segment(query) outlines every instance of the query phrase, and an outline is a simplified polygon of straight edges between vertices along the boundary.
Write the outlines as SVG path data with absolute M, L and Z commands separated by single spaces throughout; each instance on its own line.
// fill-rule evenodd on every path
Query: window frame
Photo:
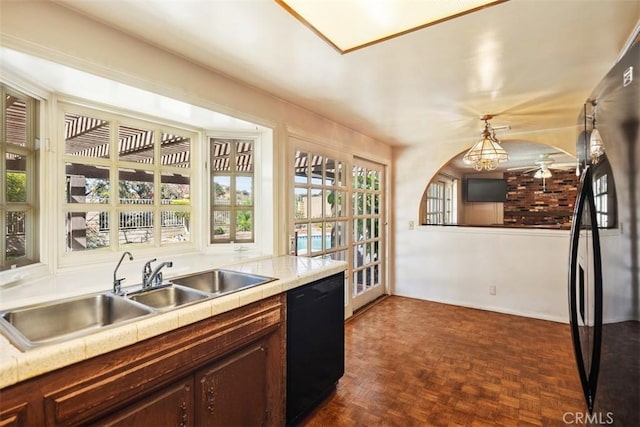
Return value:
M 257 171 L 257 164 L 259 160 L 257 149 L 259 144 L 257 135 L 244 136 L 237 134 L 232 136 L 208 135 L 207 139 L 208 158 L 207 177 L 209 184 L 207 189 L 208 199 L 207 209 L 208 215 L 208 246 L 217 247 L 224 244 L 231 245 L 238 244 L 242 246 L 247 245 L 255 246 L 257 238 L 256 234 L 257 190 L 258 186 Z M 230 176 L 230 196 L 236 195 L 236 177 L 250 177 L 252 190 L 251 199 L 251 205 L 238 205 L 235 197 L 230 197 L 230 203 L 226 209 L 223 205 L 218 205 L 219 211 L 229 211 L 229 238 L 223 239 L 213 239 L 213 212 L 215 207 L 213 194 L 215 189 L 213 177 L 217 175 Z M 213 145 L 218 141 L 230 141 L 229 162 L 229 171 L 218 173 L 213 169 L 214 154 Z M 236 160 L 237 156 L 236 141 L 251 141 L 252 172 L 236 171 Z M 251 210 L 251 238 L 238 240 L 236 236 L 237 228 L 237 212 Z
M 211 129 L 206 132 L 203 138 L 203 147 L 205 162 L 202 178 L 203 186 L 202 207 L 200 211 L 202 222 L 203 249 L 209 253 L 219 254 L 237 251 L 251 251 L 256 250 L 263 254 L 273 254 L 275 242 L 274 237 L 274 222 L 276 201 L 274 167 L 274 137 L 273 130 L 265 128 L 254 131 L 224 131 Z M 210 161 L 212 157 L 210 140 L 213 139 L 249 139 L 253 141 L 253 167 L 254 171 L 253 204 L 253 242 L 249 243 L 245 241 L 237 242 L 211 243 L 210 241 L 212 220 L 211 215 L 211 196 L 212 192 L 211 169 Z
M 39 214 L 40 196 L 39 191 L 40 167 L 39 126 L 41 104 L 40 100 L 12 85 L 2 82 L 0 86 L 1 108 L 0 116 L 3 132 L 1 136 L 0 153 L 3 160 L 0 169 L 1 176 L 0 183 L 0 228 L 5 231 L 0 242 L 0 250 L 2 254 L 0 261 L 0 271 L 39 264 L 41 260 L 41 253 L 39 233 L 40 218 Z M 6 178 L 6 156 L 8 152 L 25 158 L 26 192 L 24 202 L 9 202 L 6 198 L 7 183 Z M 6 140 L 6 100 L 8 95 L 14 96 L 24 101 L 25 105 L 25 135 L 26 141 L 24 146 L 9 144 Z M 6 216 L 8 212 L 20 212 L 25 215 L 24 226 L 24 232 L 25 256 L 21 259 L 7 261 L 7 223 Z
M 104 259 L 105 253 L 119 252 L 125 250 L 159 253 L 177 246 L 189 250 L 194 250 L 197 244 L 198 219 L 194 214 L 198 210 L 192 196 L 189 205 L 163 205 L 161 196 L 155 197 L 149 206 L 120 204 L 118 199 L 119 171 L 123 168 L 133 168 L 153 173 L 153 190 L 157 195 L 161 195 L 162 173 L 180 173 L 189 177 L 190 196 L 199 194 L 199 186 L 193 160 L 199 156 L 196 150 L 200 136 L 197 130 L 154 117 L 142 117 L 134 112 L 121 109 L 109 109 L 86 103 L 81 104 L 66 99 L 58 101 L 56 107 L 58 131 L 58 145 L 59 157 L 55 193 L 59 202 L 55 209 L 61 215 L 57 223 L 59 230 L 55 244 L 58 249 L 58 261 L 61 266 L 76 265 L 84 262 Z M 134 211 L 149 212 L 153 215 L 153 243 L 143 244 L 120 244 L 119 227 L 109 227 L 109 244 L 101 248 L 78 251 L 68 251 L 66 241 L 67 228 L 65 222 L 66 214 L 74 212 L 87 212 L 87 208 L 101 212 L 108 212 L 110 222 L 119 222 L 121 213 Z M 65 117 L 68 114 L 82 115 L 108 121 L 110 128 L 109 144 L 110 144 L 109 158 L 85 157 L 75 156 L 66 154 Z M 105 204 L 85 203 L 66 203 L 65 196 L 66 166 L 68 162 L 95 165 L 108 168 L 109 180 L 109 202 Z M 121 126 L 148 129 L 154 132 L 153 144 L 154 163 L 140 163 L 119 159 L 117 129 Z M 183 168 L 160 165 L 161 153 L 160 134 L 178 135 L 190 138 L 190 168 Z M 164 211 L 189 214 L 190 220 L 190 238 L 186 241 L 162 243 L 161 217 Z

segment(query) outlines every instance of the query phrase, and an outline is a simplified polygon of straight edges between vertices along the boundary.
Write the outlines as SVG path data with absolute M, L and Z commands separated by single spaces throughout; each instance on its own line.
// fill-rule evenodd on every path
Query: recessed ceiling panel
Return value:
M 488 6 L 501 3 L 508 0 L 348 0 L 275 0 L 283 7 L 339 51 L 345 53 L 447 20 L 482 9 Z

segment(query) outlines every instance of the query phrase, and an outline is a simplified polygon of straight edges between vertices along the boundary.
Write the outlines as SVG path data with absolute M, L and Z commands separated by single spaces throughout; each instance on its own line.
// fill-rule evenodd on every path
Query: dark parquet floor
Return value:
M 346 371 L 333 394 L 302 422 L 306 427 L 325 426 L 561 426 L 576 419 L 574 414 L 585 412 L 578 375 L 574 364 L 569 325 L 401 297 L 390 296 L 346 322 Z

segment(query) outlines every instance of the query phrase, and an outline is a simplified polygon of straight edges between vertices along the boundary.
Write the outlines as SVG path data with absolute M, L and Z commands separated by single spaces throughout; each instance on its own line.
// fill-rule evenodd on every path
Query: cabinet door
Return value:
M 16 427 L 25 426 L 29 425 L 27 418 L 27 402 L 8 409 L 3 409 L 0 413 L 0 427 Z
M 265 425 L 268 417 L 267 370 L 268 361 L 267 352 L 267 341 L 262 339 L 228 356 L 196 374 L 195 414 L 197 426 L 258 426 Z
M 91 425 L 100 426 L 175 426 L 186 427 L 194 424 L 193 419 L 193 378 L 189 377 L 182 381 L 170 385 L 158 392 L 149 396 L 122 410 Z

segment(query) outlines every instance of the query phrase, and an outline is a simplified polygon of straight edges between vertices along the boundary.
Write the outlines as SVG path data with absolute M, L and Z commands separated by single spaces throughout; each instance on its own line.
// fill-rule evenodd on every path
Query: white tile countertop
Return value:
M 227 268 L 239 271 L 277 278 L 277 280 L 262 285 L 166 312 L 153 315 L 137 321 L 105 330 L 57 344 L 46 345 L 22 352 L 9 342 L 4 336 L 0 335 L 0 389 L 53 370 L 105 353 L 204 319 L 292 289 L 302 285 L 346 270 L 347 262 L 290 256 L 249 258 L 239 262 L 220 265 L 219 261 L 205 255 L 189 257 L 188 262 L 177 257 L 173 265 L 182 267 L 164 270 L 166 280 L 179 276 L 215 268 Z M 84 292 L 78 293 L 77 286 L 75 295 L 69 290 L 52 282 L 65 279 L 57 278 L 48 279 L 53 283 L 43 283 L 43 279 L 33 286 L 40 288 L 46 286 L 57 289 L 56 297 L 48 300 L 64 298 L 93 292 L 104 291 L 104 286 L 100 289 L 81 288 Z M 46 301 L 40 292 L 38 297 L 28 290 L 13 291 L 11 307 L 16 307 Z M 6 295 L 10 292 L 3 292 L 2 297 L 4 306 Z

